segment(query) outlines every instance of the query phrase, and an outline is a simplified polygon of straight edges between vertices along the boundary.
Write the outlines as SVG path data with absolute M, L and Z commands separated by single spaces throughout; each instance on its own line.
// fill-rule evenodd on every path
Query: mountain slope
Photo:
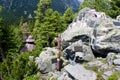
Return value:
M 23 16 L 27 18 L 27 17 L 32 15 L 33 17 L 34 15 L 34 10 L 36 10 L 38 2 L 40 1 L 38 0 L 0 0 L 0 5 L 4 6 L 3 7 L 3 14 L 0 15 L 4 17 L 7 16 L 8 16 L 9 19 L 9 16 L 12 16 L 17 18 Z M 58 10 L 61 14 L 69 7 L 71 7 L 75 13 L 78 9 L 80 4 L 80 1 L 78 0 L 52 0 L 52 5 L 51 6 L 54 10 Z M 5 13 L 7 14 L 4 14 Z

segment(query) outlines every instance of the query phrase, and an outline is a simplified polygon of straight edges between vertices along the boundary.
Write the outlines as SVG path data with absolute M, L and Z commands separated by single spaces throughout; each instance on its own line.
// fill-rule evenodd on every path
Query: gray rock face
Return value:
M 120 54 L 119 54 L 115 56 L 117 59 L 120 59 Z
M 115 22 L 117 21 L 110 20 L 104 19 L 106 20 L 100 20 L 102 21 L 98 23 L 99 25 L 94 28 L 93 32 L 91 45 L 92 45 L 93 50 L 101 54 L 105 54 L 105 55 L 109 52 L 120 52 L 120 25 L 117 26 L 114 22 Z
M 120 66 L 116 66 L 116 68 L 114 68 L 118 71 L 120 71 Z
M 108 64 L 105 64 L 101 66 L 102 69 L 106 70 L 110 69 L 109 68 Z
M 115 65 L 120 66 L 120 59 L 116 59 L 113 61 Z
M 99 67 L 103 65 L 104 64 L 100 61 L 92 61 L 94 62 L 90 62 L 86 65 L 88 65 L 88 67 L 92 67 L 96 66 Z
M 115 56 L 115 53 L 108 53 L 107 58 L 106 57 L 108 65 L 111 66 L 113 64 L 113 60 Z
M 120 21 L 120 15 L 118 15 L 116 19 L 119 21 Z
M 41 53 L 39 56 L 40 57 L 36 57 L 35 62 L 38 66 L 39 71 L 42 73 L 47 73 L 53 70 L 55 70 L 56 67 L 55 66 L 54 67 L 55 63 L 52 63 L 52 59 L 55 59 L 56 58 L 55 53 L 58 53 L 57 49 L 53 48 L 48 48 L 50 47 L 47 48 L 43 51 Z
M 91 46 L 85 45 L 84 44 L 80 39 L 79 41 L 77 41 L 73 43 L 64 50 L 63 51 L 63 56 L 67 59 L 72 59 L 72 61 L 75 57 L 75 56 L 80 58 L 80 56 L 82 56 L 82 60 L 89 61 L 93 59 L 94 57 L 94 56 L 90 47 Z M 82 54 L 81 55 L 81 53 L 82 53 Z
M 104 74 L 102 76 L 105 80 L 114 73 L 112 72 L 114 71 L 108 71 L 104 72 Z
M 74 78 L 78 80 L 96 80 L 96 73 L 92 71 L 88 70 L 87 70 L 81 65 L 79 64 L 75 64 L 77 65 L 68 65 L 63 68 Z
M 68 27 L 61 35 L 62 41 L 63 41 L 69 44 L 70 45 L 66 45 L 69 46 L 67 47 L 72 46 L 68 43 L 74 43 L 80 40 L 82 40 L 82 41 L 85 45 L 89 46 L 90 49 L 91 47 L 94 53 L 100 53 L 98 54 L 106 56 L 109 52 L 114 52 L 119 53 L 120 51 L 120 21 L 112 19 L 106 15 L 104 14 L 106 13 L 101 12 L 97 12 L 93 9 L 87 8 L 83 8 L 85 9 L 82 9 L 78 15 L 78 17 L 73 20 L 73 21 Z
M 61 76 L 57 78 L 59 79 L 57 80 L 72 80 L 68 75 L 68 73 L 67 72 L 63 72 Z

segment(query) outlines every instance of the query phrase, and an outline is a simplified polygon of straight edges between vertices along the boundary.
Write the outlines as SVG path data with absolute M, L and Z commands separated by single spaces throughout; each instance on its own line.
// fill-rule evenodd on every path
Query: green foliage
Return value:
M 98 72 L 98 67 L 96 66 L 88 67 L 86 63 L 84 63 L 84 67 L 89 70 L 91 70 L 97 72 Z
M 19 28 L 15 25 L 6 25 L 4 21 L 3 20 L 0 24 L 1 24 L 0 27 L 0 51 L 2 58 L 2 59 L 6 57 L 4 56 L 7 56 L 8 52 L 9 52 L 13 53 L 11 52 L 15 53 L 18 52 L 22 44 L 21 32 Z
M 34 55 L 32 52 L 28 52 L 18 55 L 20 54 L 14 54 L 9 52 L 9 55 L 7 55 L 6 60 L 1 64 L 2 66 L 1 67 L 2 71 L 1 69 L 3 79 L 8 80 L 9 79 L 13 80 L 11 79 L 16 80 L 20 80 L 28 76 L 30 76 L 34 74 L 36 74 L 37 70 L 37 65 L 35 65 L 34 58 L 33 54 Z M 30 57 L 31 55 L 32 59 Z
M 102 57 L 98 58 L 98 60 L 105 64 L 107 63 L 107 60 L 104 58 L 100 58 Z
M 37 14 L 36 16 L 40 19 L 38 19 L 36 18 L 35 26 L 33 30 L 33 34 L 35 38 L 40 39 L 42 44 L 44 47 L 47 46 L 51 46 L 55 45 L 54 41 L 55 42 L 54 38 L 58 36 L 58 34 L 59 34 L 65 30 L 67 28 L 68 24 L 70 24 L 72 22 L 73 18 L 73 14 L 71 9 L 70 8 L 66 10 L 66 11 L 63 16 L 59 16 L 61 15 L 57 12 L 59 11 L 53 11 L 53 10 L 49 8 L 44 12 L 42 12 L 42 14 L 44 14 L 44 16 L 42 16 L 42 18 L 41 19 L 39 15 L 39 18 Z M 41 11 L 39 11 L 39 12 L 41 15 Z M 37 23 L 37 27 L 36 25 Z M 42 22 L 39 22 L 40 21 Z
M 95 80 L 103 80 L 102 74 L 103 76 L 104 70 L 102 68 L 97 74 L 97 79 Z
M 111 0 L 110 4 L 111 6 L 110 10 L 109 11 L 109 15 L 114 18 L 119 15 L 120 15 L 120 0 Z
M 103 1 L 99 0 L 84 0 L 83 4 L 81 4 L 80 9 L 85 8 L 83 7 L 88 7 L 96 9 L 98 11 L 104 12 L 108 15 L 114 18 L 118 15 L 120 14 L 120 8 L 119 3 L 120 5 L 120 0 L 101 0 Z
M 28 76 L 23 79 L 24 80 L 40 80 L 41 77 L 39 73 L 39 75 L 37 74 L 29 76 Z
M 42 47 L 40 43 L 39 45 L 37 41 L 36 44 L 37 44 L 36 46 L 36 50 L 35 48 L 32 52 L 28 52 L 20 54 L 18 53 L 23 43 L 22 42 L 22 33 L 20 27 L 19 27 L 15 25 L 10 25 L 10 26 L 3 24 L 6 22 L 2 22 L 0 28 L 0 32 L 1 30 L 0 35 L 1 33 L 0 37 L 1 41 L 0 39 L 0 48 L 2 48 L 5 56 L 5 60 L 4 61 L 0 63 L 0 76 L 1 74 L 0 78 L 4 79 L 5 80 L 21 80 L 25 77 L 30 76 L 34 74 L 36 74 L 37 70 L 37 67 L 34 62 L 34 58 L 33 60 L 29 60 L 29 56 L 38 56 L 38 55 L 42 49 Z
M 72 9 L 70 8 L 68 8 L 65 12 L 62 17 L 63 29 L 64 31 L 72 21 L 74 17 L 73 14 Z
M 35 15 L 36 13 L 35 20 L 35 27 L 39 27 L 41 25 L 39 25 L 41 22 L 45 14 L 45 11 L 49 8 L 51 4 L 51 0 L 45 0 L 47 1 L 41 0 L 40 0 L 37 6 L 37 10 L 34 11 Z
M 0 13 L 2 10 L 2 6 L 0 6 Z
M 1 37 L 1 44 L 4 52 L 6 53 L 10 50 L 15 50 L 12 52 L 16 51 L 14 52 L 18 52 L 20 47 L 22 44 L 21 33 L 20 28 L 19 30 L 16 26 L 12 25 L 13 26 L 2 26 L 2 31 L 3 35 Z
M 118 80 L 118 79 L 120 76 L 120 72 L 116 72 L 114 73 L 110 76 L 106 79 L 108 80 Z
M 36 34 L 36 38 L 40 38 L 41 40 L 41 44 L 42 42 L 43 46 L 52 46 L 52 42 L 56 36 L 57 36 L 60 31 L 61 33 L 61 29 L 60 14 L 56 11 L 51 10 L 53 9 L 47 9 L 45 13 L 45 15 L 43 19 L 43 23 L 41 23 L 39 28 L 37 27 L 35 27 L 33 31 L 35 32 L 33 32 L 35 36 Z
M 39 4 L 38 2 L 38 7 L 36 11 L 35 12 L 36 16 L 35 17 L 35 28 L 34 26 L 33 31 L 32 33 L 36 39 L 40 40 L 43 46 L 43 47 L 50 46 L 50 47 L 54 45 L 55 45 L 56 41 L 53 39 L 56 37 L 67 28 L 68 24 L 70 24 L 72 22 L 73 18 L 73 14 L 71 9 L 70 8 L 66 10 L 63 16 L 60 16 L 59 12 L 58 11 L 54 11 L 50 8 L 49 7 L 51 3 L 51 0 L 47 0 L 46 3 L 44 0 L 40 0 Z
M 19 26 L 22 26 L 24 22 L 24 17 L 22 15 L 20 18 Z
M 88 7 L 96 9 L 98 11 L 106 12 L 107 9 L 108 11 L 110 6 L 109 2 L 110 4 L 109 0 L 101 0 L 103 1 L 99 0 L 84 0 L 84 3 L 80 6 L 80 10 L 81 9 L 85 7 Z

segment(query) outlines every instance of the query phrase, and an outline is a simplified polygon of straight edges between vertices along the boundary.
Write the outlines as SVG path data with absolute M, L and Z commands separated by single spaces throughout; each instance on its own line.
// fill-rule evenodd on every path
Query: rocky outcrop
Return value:
M 71 76 L 78 80 L 96 80 L 97 76 L 96 78 L 96 73 L 92 71 L 88 70 L 87 70 L 81 65 L 78 64 L 74 65 L 69 65 L 65 66 L 65 70 L 70 74 L 73 75 Z
M 92 39 L 91 44 L 93 50 L 99 53 L 104 55 L 105 53 L 105 55 L 109 52 L 118 52 L 116 53 L 120 52 L 120 42 L 119 44 L 120 38 L 120 22 L 116 21 L 111 19 L 112 20 L 108 19 L 110 20 L 104 19 L 106 20 L 101 20 L 101 22 L 98 26 L 94 28 L 93 35 L 91 39 Z
M 115 65 L 120 66 L 120 59 L 115 59 L 114 62 Z
M 58 53 L 57 49 L 53 48 L 48 48 L 50 47 L 46 48 L 45 47 L 44 51 L 41 52 L 39 56 L 40 57 L 36 57 L 35 62 L 38 66 L 39 71 L 42 73 L 47 73 L 51 71 L 56 69 L 56 53 Z
M 66 42 L 67 43 L 74 43 L 80 40 L 82 40 L 85 46 L 87 44 L 88 47 L 92 49 L 95 54 L 96 52 L 98 56 L 98 52 L 101 55 L 106 56 L 109 52 L 113 52 L 118 53 L 120 52 L 120 21 L 116 20 L 113 19 L 109 17 L 102 12 L 97 12 L 96 10 L 88 8 L 84 8 L 86 9 L 82 9 L 78 15 L 78 17 L 74 19 L 72 23 L 69 26 L 61 35 L 62 41 Z
M 72 61 L 75 57 L 79 57 L 79 60 L 82 60 L 89 61 L 95 58 L 94 57 L 94 56 L 91 49 L 88 45 L 86 45 L 80 40 L 78 41 L 77 41 L 73 43 L 64 50 L 63 51 L 63 56 L 67 59 L 71 59 Z M 78 53 L 83 52 L 80 54 Z
M 52 63 L 52 59 L 53 61 L 56 57 L 57 56 L 53 53 L 58 53 L 58 51 L 54 48 L 46 48 L 36 59 L 36 63 L 38 66 L 39 71 L 42 73 L 53 73 L 49 76 L 51 76 L 51 79 L 57 78 L 59 80 L 105 80 L 112 76 L 113 76 L 113 80 L 114 80 L 114 74 L 118 76 L 118 78 L 120 78 L 119 74 L 120 68 L 120 21 L 118 20 L 113 19 L 106 15 L 102 12 L 97 12 L 96 10 L 88 8 L 83 8 L 78 15 L 78 17 L 73 20 L 73 21 L 68 27 L 61 35 L 62 54 L 61 59 L 64 61 L 63 64 L 61 71 L 55 71 L 56 62 L 54 63 Z

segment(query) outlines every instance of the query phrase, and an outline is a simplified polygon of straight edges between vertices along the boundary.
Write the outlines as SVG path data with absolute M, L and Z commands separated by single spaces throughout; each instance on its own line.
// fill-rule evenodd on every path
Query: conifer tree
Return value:
M 73 19 L 73 13 L 71 8 L 68 8 L 65 12 L 62 17 L 62 21 L 64 29 L 62 30 L 65 30 L 72 21 Z
M 60 14 L 56 11 L 51 10 L 53 9 L 48 9 L 47 11 L 46 9 L 45 16 L 43 22 L 43 23 L 40 28 L 40 38 L 43 40 L 41 40 L 43 43 L 43 45 L 48 46 L 52 46 L 52 41 L 54 40 L 55 36 L 57 36 L 60 31 L 61 31 L 60 20 Z
M 120 0 L 111 0 L 110 3 L 111 7 L 109 11 L 109 15 L 114 18 L 116 18 L 116 16 L 120 15 Z
M 51 0 L 40 0 L 37 6 L 37 10 L 34 11 L 35 15 L 36 13 L 35 20 L 35 27 L 36 27 L 40 26 L 40 22 L 41 22 L 45 14 L 45 11 L 49 8 L 51 4 Z

